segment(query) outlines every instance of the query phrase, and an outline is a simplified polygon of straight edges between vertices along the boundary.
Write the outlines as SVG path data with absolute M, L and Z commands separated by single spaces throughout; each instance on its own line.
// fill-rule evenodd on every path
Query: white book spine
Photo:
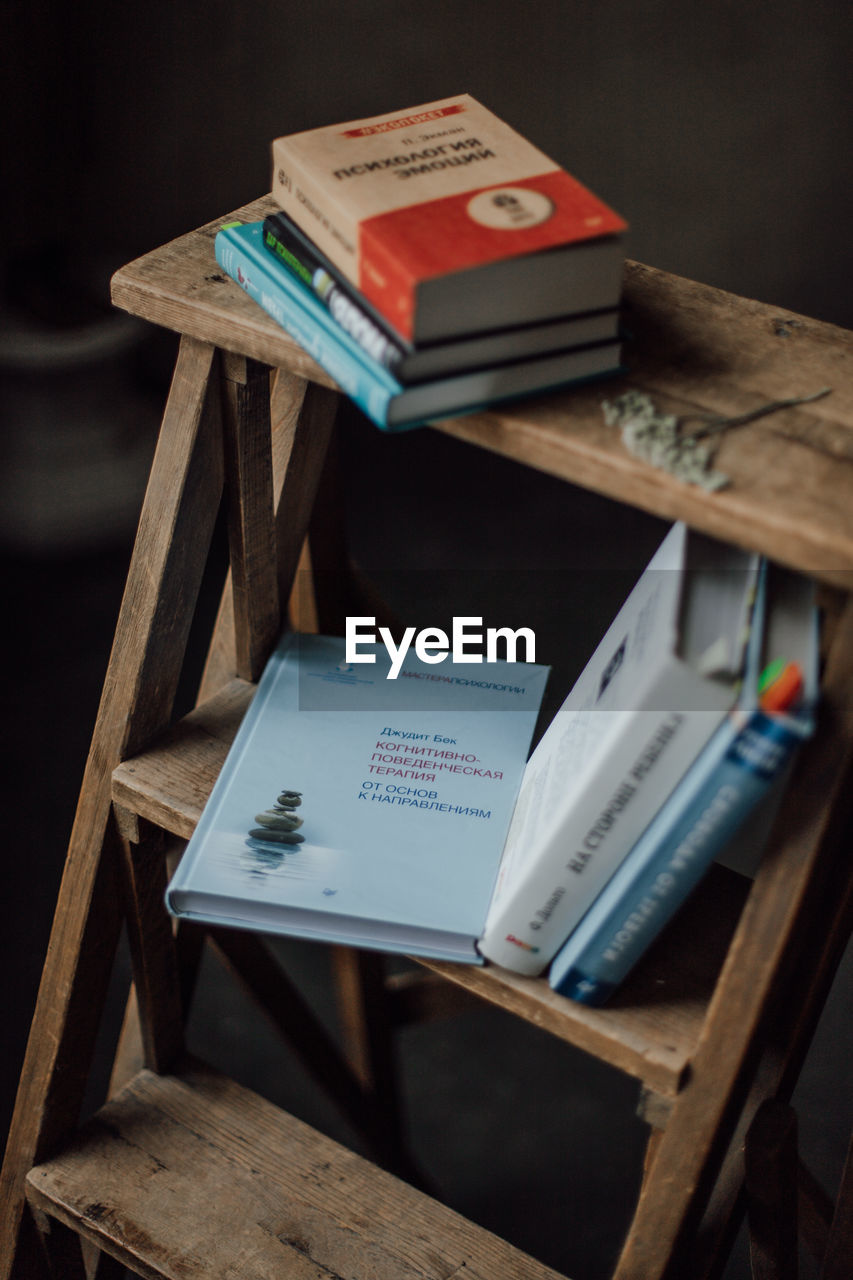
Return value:
M 719 688 L 713 689 L 678 663 L 661 671 L 635 710 L 585 713 L 608 716 L 611 721 L 596 752 L 586 765 L 582 785 L 573 787 L 571 802 L 556 812 L 549 831 L 540 828 L 531 847 L 523 848 L 523 863 L 498 887 L 479 948 L 482 954 L 499 965 L 529 976 L 542 972 L 720 724 L 734 696 Z M 507 842 L 508 850 L 532 832 L 531 814 L 523 808 L 535 803 L 537 789 L 535 775 L 523 789 Z

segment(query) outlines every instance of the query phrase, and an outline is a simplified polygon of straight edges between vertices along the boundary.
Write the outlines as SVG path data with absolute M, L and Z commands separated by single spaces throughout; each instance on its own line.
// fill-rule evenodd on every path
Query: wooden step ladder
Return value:
M 2 1177 L 2 1277 L 107 1275 L 120 1264 L 148 1277 L 199 1276 L 544 1277 L 555 1273 L 388 1172 L 411 1173 L 399 1135 L 388 1037 L 419 998 L 410 990 L 384 993 L 377 957 L 338 952 L 341 988 L 347 992 L 349 1054 L 341 1054 L 255 936 L 214 929 L 208 937 L 286 1033 L 368 1143 L 376 1162 L 355 1155 L 187 1056 L 183 1030 L 200 949 L 200 930 L 172 928 L 162 904 L 168 857 L 194 827 L 290 603 L 304 629 L 339 630 L 346 613 L 378 611 L 346 559 L 329 468 L 337 395 L 328 377 L 217 269 L 211 244 L 222 218 L 130 264 L 113 279 L 116 304 L 183 336 L 151 474 L 71 842 Z M 546 984 L 497 969 L 430 964 L 421 1009 L 457 988 L 526 1019 L 641 1081 L 650 1141 L 644 1185 L 615 1275 L 621 1280 L 712 1276 L 725 1253 L 742 1204 L 743 1144 L 762 1102 L 789 1098 L 851 927 L 851 878 L 842 852 L 848 834 L 853 716 L 853 494 L 848 475 L 853 449 L 853 335 L 805 319 L 780 337 L 778 312 L 632 263 L 626 274 L 626 311 L 634 338 L 627 382 L 676 412 L 735 412 L 830 384 L 833 396 L 733 432 L 719 459 L 734 484 L 716 495 L 693 489 L 631 457 L 601 418 L 601 388 L 588 387 L 438 425 L 450 435 L 764 553 L 823 582 L 826 652 L 819 731 L 800 758 L 767 853 L 747 895 L 739 877 L 713 874 L 608 1007 L 590 1010 L 555 995 Z M 230 569 L 195 711 L 174 723 L 172 708 L 222 493 L 227 499 Z M 108 1103 L 81 1129 L 77 1120 L 122 922 L 131 944 L 134 985 Z M 299 557 L 316 570 L 337 565 L 335 599 L 293 593 Z M 265 198 L 228 218 L 254 221 L 271 206 Z

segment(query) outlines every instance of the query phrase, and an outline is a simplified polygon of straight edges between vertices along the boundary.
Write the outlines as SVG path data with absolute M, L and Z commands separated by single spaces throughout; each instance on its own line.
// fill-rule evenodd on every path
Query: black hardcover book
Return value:
M 263 243 L 285 269 L 323 302 L 339 325 L 375 360 L 403 384 L 425 381 L 458 372 L 500 365 L 506 362 L 612 340 L 619 336 L 619 309 L 571 315 L 543 323 L 467 336 L 449 341 L 415 347 L 395 332 L 347 278 L 326 258 L 306 234 L 282 210 L 264 218 Z

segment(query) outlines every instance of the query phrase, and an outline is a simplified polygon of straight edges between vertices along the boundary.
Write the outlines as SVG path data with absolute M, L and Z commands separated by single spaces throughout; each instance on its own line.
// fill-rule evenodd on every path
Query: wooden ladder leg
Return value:
M 68 1226 L 40 1211 L 34 1211 L 33 1216 L 40 1235 L 40 1241 L 44 1256 L 45 1269 L 43 1274 L 53 1280 L 88 1280 L 88 1269 L 86 1263 L 86 1251 L 84 1243 L 76 1233 Z
M 394 1030 L 390 999 L 385 983 L 386 966 L 382 957 L 343 947 L 334 948 L 332 972 L 343 1045 L 350 1067 L 375 1104 L 374 1111 L 381 1124 L 374 1134 L 383 1162 L 418 1184 L 424 1180 L 415 1169 L 405 1141 L 395 1065 Z M 299 630 L 341 635 L 347 614 L 371 613 L 397 634 L 400 628 L 385 604 L 359 574 L 350 560 L 344 525 L 337 438 L 332 437 L 318 481 L 307 537 L 303 543 L 289 603 L 292 623 Z
M 271 413 L 270 370 L 256 362 L 230 355 L 223 358 L 223 418 L 230 566 L 202 683 L 200 701 L 235 674 L 255 681 L 279 632 L 279 602 L 289 596 L 325 467 L 338 396 L 286 374 L 277 373 Z M 213 930 L 211 935 L 250 994 L 296 1048 L 313 1045 L 308 1067 L 324 1085 L 332 1086 L 348 1116 L 380 1150 L 386 1163 L 392 1162 L 373 1092 L 358 1088 L 358 1073 L 344 1066 L 318 1027 L 307 1025 L 311 1018 L 286 980 L 255 938 Z M 119 1057 L 127 1061 L 115 1074 L 115 1083 L 124 1082 L 143 1061 L 138 1017 L 140 1001 L 135 995 L 128 1006 Z M 150 983 L 149 966 L 161 964 L 167 948 L 158 893 L 154 905 L 162 920 L 151 920 L 145 934 L 150 941 L 160 932 L 161 946 L 147 950 L 141 937 L 135 941 L 139 995 Z M 126 850 L 130 891 L 137 906 L 148 901 L 148 875 L 139 875 L 139 859 L 145 855 L 132 830 Z M 158 1055 L 152 1042 L 164 1010 L 148 1001 L 146 1066 L 168 1060 L 168 1054 Z M 171 1053 L 179 1043 L 179 1026 L 175 1008 L 164 1032 Z
M 798 1228 L 797 1199 L 798 1166 L 796 1117 L 791 1106 L 769 1098 L 759 1108 L 747 1132 L 745 1146 L 745 1166 L 752 1280 L 798 1280 Z
M 109 1082 L 108 1095 L 112 1097 L 123 1088 L 147 1064 L 135 985 L 131 984 Z M 174 924 L 174 949 L 182 1022 L 186 1022 L 203 952 L 206 935 L 200 926 L 181 921 Z
M 821 1280 L 849 1280 L 853 1250 L 853 1137 L 851 1137 L 831 1225 L 821 1272 Z
M 282 603 L 290 597 L 305 540 L 308 534 L 318 492 L 332 441 L 339 402 L 338 393 L 312 383 L 300 388 L 300 380 L 279 370 L 274 379 L 271 401 L 274 487 L 277 495 L 276 516 L 279 592 Z
M 305 536 L 337 406 L 337 396 L 289 375 L 278 374 L 274 419 L 271 423 L 270 370 L 257 362 L 223 352 L 222 361 L 222 408 L 230 564 L 197 701 L 202 701 L 233 676 L 256 681 L 280 631 L 280 599 L 285 599 L 296 569 L 294 549 Z M 131 991 L 111 1082 L 113 1091 L 122 1085 L 142 1066 L 168 1060 L 169 1054 L 157 1055 L 149 1037 L 158 1032 L 152 1018 L 164 1019 L 163 1007 L 148 1006 L 148 1049 L 144 1053 L 136 990 Z M 177 933 L 177 968 L 183 993 L 181 1005 L 186 1016 L 205 935 L 201 928 L 179 926 Z M 137 940 L 138 973 L 145 984 L 148 963 L 161 964 L 167 941 L 162 929 L 165 916 L 157 894 L 154 906 L 161 919 L 151 921 L 147 936 L 153 939 L 160 930 L 162 944 L 143 959 L 142 942 Z M 131 895 L 146 894 L 144 878 L 137 878 L 139 850 L 132 833 L 126 852 Z M 174 1053 L 180 1038 L 175 1006 L 167 1020 Z M 264 1009 L 268 1004 L 269 984 L 265 982 L 254 993 Z M 156 868 L 156 879 L 163 881 L 162 862 Z M 251 991 L 252 985 L 244 972 L 243 981 Z M 268 975 L 266 967 L 255 971 Z
M 269 395 L 272 480 L 279 601 L 298 606 L 295 620 L 303 627 L 339 632 L 358 592 L 346 545 L 334 425 L 339 401 L 338 394 L 279 370 L 274 373 Z M 345 959 L 338 951 L 334 971 L 346 1047 L 351 1051 L 357 1038 L 360 1048 L 347 1056 L 371 1103 L 371 1137 L 386 1162 L 407 1173 L 411 1168 L 403 1140 L 392 1058 L 391 1033 L 385 994 L 377 982 L 377 961 L 351 954 Z M 220 635 L 212 643 L 203 685 L 205 696 L 232 673 L 224 654 L 233 625 L 231 618 L 237 601 L 229 613 L 226 590 L 219 616 Z M 248 361 L 231 365 L 228 377 L 253 381 L 258 390 L 251 422 L 264 431 L 257 405 L 264 399 L 259 383 L 263 368 Z M 234 431 L 249 429 L 239 421 L 250 401 L 231 398 Z M 370 1045 L 370 1069 L 361 1051 Z M 316 1065 L 321 1075 L 328 1071 L 320 1059 Z M 346 1088 L 340 1096 L 347 1099 L 352 1091 Z M 384 1114 L 385 1125 L 377 1123 Z
M 31 1216 L 39 1233 L 44 1262 L 44 1280 L 126 1280 L 127 1270 L 115 1257 L 97 1248 L 89 1241 L 80 1237 L 71 1227 L 38 1209 L 34 1209 Z M 27 1280 L 38 1280 L 33 1274 Z
M 228 354 L 223 356 L 223 430 L 225 449 L 225 480 L 228 505 L 228 535 L 234 638 L 234 673 L 248 681 L 257 681 L 278 637 L 281 625 L 277 568 L 270 407 L 270 369 L 252 360 Z
M 653 1280 L 693 1273 L 685 1257 L 735 1130 L 772 1016 L 771 993 L 779 988 L 780 975 L 802 969 L 802 956 L 808 954 L 816 970 L 822 967 L 813 940 L 816 919 L 826 908 L 825 895 L 834 858 L 845 834 L 851 797 L 850 781 L 853 752 L 853 711 L 847 703 L 853 657 L 853 601 L 840 620 L 827 664 L 819 729 L 814 741 L 804 749 L 775 826 L 768 851 L 748 899 L 713 997 L 685 1088 L 675 1102 L 652 1167 L 642 1187 L 635 1215 L 614 1275 L 617 1280 Z M 816 1017 L 817 986 L 803 1014 Z
M 169 719 L 222 487 L 222 460 L 215 350 L 205 344 L 183 339 L 148 486 L 76 816 L 0 1182 L 0 1277 L 36 1275 L 37 1261 L 24 1255 L 33 1234 L 21 1231 L 24 1218 L 24 1180 L 29 1169 L 70 1134 L 78 1116 L 121 924 L 115 877 L 120 848 L 111 815 L 111 774 L 116 765 L 154 735 Z
M 334 948 L 332 955 L 338 1016 L 346 1055 L 362 1085 L 378 1102 L 384 1121 L 383 1144 L 391 1155 L 394 1165 L 414 1181 L 422 1181 L 421 1175 L 415 1171 L 405 1142 L 396 1067 L 390 997 L 386 989 L 386 965 L 384 956 L 340 946 Z
M 267 594 L 276 599 L 278 613 L 291 595 L 333 429 L 338 400 L 337 394 L 280 370 L 275 372 L 270 390 L 270 371 L 257 363 L 232 357 L 226 368 L 230 429 L 256 441 L 247 447 L 260 449 L 256 434 L 266 426 L 267 447 L 271 447 L 271 477 L 274 518 L 271 549 L 265 557 L 259 547 L 245 569 L 266 573 L 265 567 L 274 568 L 275 582 L 267 584 Z M 228 573 L 197 699 L 203 702 L 239 673 L 237 654 L 238 646 L 232 566 Z M 232 555 L 241 546 L 232 529 L 230 538 Z M 270 546 L 270 533 L 260 532 L 258 541 Z M 252 623 L 246 617 L 241 625 L 248 631 Z M 277 613 L 274 634 L 282 623 Z M 264 404 L 268 417 L 263 420 Z M 268 511 L 266 493 L 263 504 Z
M 351 556 L 344 515 L 345 500 L 340 437 L 336 434 L 331 441 L 319 483 L 309 526 L 307 543 L 303 546 L 297 575 L 290 601 L 290 612 L 295 629 L 342 636 L 347 615 L 366 615 L 374 617 L 378 626 L 386 626 L 395 638 L 400 638 L 405 628 L 373 583 Z
M 290 622 L 298 631 L 337 635 L 343 635 L 346 615 L 362 612 L 355 604 L 355 591 L 344 518 L 344 502 L 340 473 L 340 440 L 337 432 L 332 436 L 321 473 L 305 541 L 302 547 L 289 603 Z
M 269 372 L 264 365 L 220 352 L 221 412 L 225 485 L 228 504 L 229 573 L 208 661 L 228 678 L 235 674 L 249 680 L 256 680 L 278 634 L 279 614 L 273 518 L 273 485 L 270 437 Z M 110 1086 L 111 1094 L 123 1086 L 144 1064 L 159 1069 L 178 1050 L 182 1037 L 174 1016 L 177 1006 L 171 994 L 171 1015 L 165 1013 L 162 1005 L 149 1003 L 141 1012 L 136 986 L 130 992 L 118 1044 Z M 182 1009 L 186 1011 L 200 956 L 203 933 L 182 928 L 178 948 L 178 986 L 183 989 Z M 125 850 L 125 880 L 132 898 L 144 902 L 147 892 L 139 861 L 145 855 L 138 843 L 139 825 L 130 813 L 123 817 L 129 828 Z M 150 921 L 151 938 L 160 933 L 159 964 L 168 953 L 163 931 L 165 916 L 157 903 Z M 147 958 L 143 959 L 143 934 L 131 939 L 136 974 L 145 982 Z M 155 852 L 148 868 L 159 886 L 165 881 L 162 856 Z M 154 1018 L 165 1019 L 170 1029 L 157 1028 Z M 170 1047 L 157 1042 L 165 1034 Z M 157 840 L 153 829 L 148 832 L 149 840 Z M 189 958 L 187 943 L 194 952 Z
M 229 567 L 197 700 L 201 702 L 234 676 L 256 681 L 279 633 L 280 617 L 274 509 L 276 457 L 278 490 L 282 488 L 308 385 L 302 379 L 287 380 L 288 406 L 281 397 L 278 433 L 271 433 L 270 370 L 260 363 L 227 353 L 221 353 L 220 378 L 225 490 L 228 504 Z M 132 990 L 127 1006 L 110 1089 L 121 1088 L 142 1064 L 143 1058 L 136 993 Z M 200 956 L 203 932 L 178 928 L 179 968 L 186 1012 Z M 322 461 L 324 444 L 322 438 L 312 442 Z M 307 423 L 300 434 L 304 435 L 313 423 Z
M 744 1193 L 744 1151 L 748 1129 L 763 1102 L 772 1098 L 778 1106 L 790 1101 L 823 1008 L 850 937 L 853 924 L 853 885 L 843 858 L 837 858 L 828 872 L 828 882 L 822 894 L 824 908 L 815 915 L 805 935 L 800 953 L 812 957 L 808 966 L 795 962 L 784 980 L 784 999 L 778 1002 L 755 1075 L 697 1232 L 691 1258 L 695 1280 L 718 1280 L 739 1228 L 746 1203 Z M 830 1198 L 800 1161 L 798 1184 L 798 1216 L 800 1236 L 813 1257 L 819 1260 L 824 1257 L 832 1209 Z M 845 598 L 824 592 L 823 657 L 830 653 L 835 627 L 843 614 Z M 852 829 L 836 843 L 851 842 Z
M 308 1073 L 333 1101 L 352 1126 L 364 1139 L 376 1160 L 385 1167 L 402 1174 L 400 1155 L 392 1140 L 398 1130 L 389 1128 L 388 1114 L 382 1099 L 361 1078 L 316 1017 L 315 1013 L 266 947 L 262 939 L 252 932 L 214 927 L 209 930 L 209 937 L 221 960 L 243 986 L 279 1034 L 286 1039 Z
M 812 958 L 808 966 L 795 962 L 784 982 L 784 998 L 778 1002 L 767 1033 L 761 1058 L 696 1237 L 696 1245 L 691 1259 L 696 1280 L 716 1280 L 740 1225 L 744 1204 L 744 1146 L 749 1126 L 763 1102 L 773 1098 L 779 1106 L 789 1102 L 850 935 L 853 918 L 853 884 L 844 858 L 836 858 L 830 870 L 826 888 L 822 895 L 823 909 L 815 914 L 799 952 Z M 830 1199 L 801 1162 L 799 1166 L 799 1219 L 801 1236 L 813 1257 L 823 1259 L 831 1214 Z
M 167 880 L 163 831 L 116 806 L 116 814 L 123 845 L 125 913 L 132 966 L 136 1009 L 139 1020 L 142 1065 L 160 1073 L 166 1072 L 182 1052 L 184 1045 L 181 988 L 173 929 L 164 905 Z

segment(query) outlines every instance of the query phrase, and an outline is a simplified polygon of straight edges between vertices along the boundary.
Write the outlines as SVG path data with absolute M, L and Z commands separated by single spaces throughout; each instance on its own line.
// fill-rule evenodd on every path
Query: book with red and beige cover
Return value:
M 624 220 L 560 166 L 469 95 L 462 94 L 408 110 L 280 137 L 273 142 L 273 195 L 279 204 L 406 340 L 425 343 L 617 306 L 621 287 Z

